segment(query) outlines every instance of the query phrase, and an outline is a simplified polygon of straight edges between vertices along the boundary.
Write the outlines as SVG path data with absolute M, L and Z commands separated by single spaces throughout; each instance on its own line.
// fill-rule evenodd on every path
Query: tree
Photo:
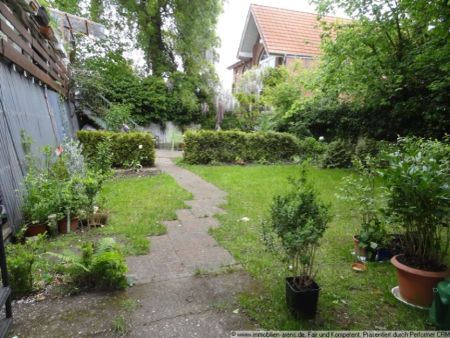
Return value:
M 153 74 L 158 76 L 175 71 L 177 67 L 176 56 L 181 58 L 181 65 L 186 74 L 195 74 L 211 71 L 210 66 L 214 59 L 214 49 L 219 44 L 215 33 L 215 29 L 222 6 L 222 0 L 143 0 L 138 2 L 134 0 L 117 0 L 120 6 L 124 9 L 131 21 L 136 22 L 139 28 L 138 38 L 140 46 L 145 52 L 148 66 L 152 69 Z
M 449 75 L 450 67 L 450 9 L 446 0 L 429 1 L 424 0 L 315 0 L 321 13 L 325 14 L 339 7 L 345 10 L 354 20 L 352 24 L 336 27 L 329 27 L 329 32 L 323 40 L 323 52 L 319 82 L 321 101 L 324 97 L 336 107 L 345 106 L 357 113 L 356 123 L 361 126 L 361 133 L 380 138 L 395 139 L 398 134 L 441 137 L 450 130 L 450 79 Z

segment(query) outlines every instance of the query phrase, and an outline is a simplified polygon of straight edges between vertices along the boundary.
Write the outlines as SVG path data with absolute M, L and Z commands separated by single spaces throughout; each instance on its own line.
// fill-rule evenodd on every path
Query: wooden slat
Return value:
M 14 15 L 4 3 L 0 2 L 0 12 L 14 27 L 23 37 L 29 41 L 31 40 L 31 36 L 27 29 L 24 27 Z
M 53 45 L 49 43 L 44 43 L 44 40 L 39 38 L 38 27 L 33 22 L 29 28 L 36 32 L 36 37 L 35 39 L 26 27 L 20 22 L 4 3 L 0 2 L 0 13 L 14 26 L 15 30 L 10 27 L 5 23 L 0 21 L 0 29 L 8 37 L 8 41 L 4 40 L 0 40 L 0 55 L 16 64 L 55 90 L 66 96 L 68 93 L 69 75 L 68 71 L 62 62 Z M 18 45 L 22 49 L 22 53 L 13 48 L 12 42 Z M 29 55 L 29 59 L 25 54 Z
M 63 95 L 67 95 L 67 91 L 54 81 L 50 76 L 33 64 L 27 58 L 27 57 L 15 50 L 13 46 L 8 42 L 2 39 L 0 53 L 20 67 L 22 68 L 58 92 L 62 93 Z
M 17 32 L 10 28 L 7 24 L 0 20 L 0 31 L 2 31 L 9 39 L 13 41 L 19 46 L 28 54 L 31 56 L 33 53 L 33 51 L 29 43 L 22 38 Z

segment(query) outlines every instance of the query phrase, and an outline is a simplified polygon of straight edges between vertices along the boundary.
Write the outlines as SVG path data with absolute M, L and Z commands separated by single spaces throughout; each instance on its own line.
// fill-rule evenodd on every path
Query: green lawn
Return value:
M 112 179 L 106 182 L 101 193 L 101 196 L 110 215 L 108 224 L 102 228 L 95 228 L 65 235 L 61 235 L 45 240 L 40 251 L 61 252 L 68 249 L 75 250 L 85 241 L 95 241 L 103 237 L 113 237 L 121 244 L 125 255 L 137 255 L 149 253 L 149 236 L 163 234 L 167 231 L 161 221 L 176 219 L 176 210 L 187 207 L 183 202 L 191 198 L 191 194 L 177 185 L 174 179 L 168 175 L 162 174 L 154 177 Z M 34 265 L 34 272 L 36 284 L 40 288 L 53 280 L 55 272 L 59 272 L 61 267 L 46 255 L 41 255 Z
M 188 166 L 186 167 L 229 193 L 228 204 L 224 207 L 228 214 L 218 216 L 223 226 L 212 231 L 213 236 L 234 256 L 257 281 L 257 285 L 253 291 L 241 296 L 241 303 L 249 315 L 258 321 L 263 328 L 273 330 L 324 329 L 384 329 L 393 330 L 397 329 L 418 330 L 429 328 L 426 312 L 408 307 L 400 303 L 389 292 L 396 284 L 395 270 L 390 263 L 371 263 L 366 273 L 354 273 L 350 267 L 354 259 L 351 253 L 353 246 L 352 238 L 358 221 L 354 216 L 348 203 L 338 200 L 335 195 L 338 191 L 342 178 L 352 172 L 344 170 L 323 170 L 312 168 L 309 175 L 324 200 L 332 204 L 334 218 L 322 241 L 320 252 L 317 259 L 318 265 L 317 281 L 322 288 L 319 303 L 319 315 L 314 322 L 300 322 L 293 319 L 286 310 L 284 292 L 285 264 L 275 255 L 266 251 L 261 239 L 261 221 L 268 213 L 269 206 L 274 195 L 286 191 L 289 177 L 295 177 L 299 171 L 298 166 L 293 165 L 278 166 Z M 249 223 L 241 221 L 242 217 L 250 217 Z
M 106 183 L 102 192 L 102 196 L 106 202 L 106 207 L 110 213 L 109 225 L 100 231 L 106 235 L 116 235 L 123 236 L 127 239 L 126 253 L 135 255 L 148 253 L 149 245 L 148 236 L 165 234 L 166 230 L 165 226 L 160 222 L 167 220 L 176 220 L 175 210 L 187 207 L 183 202 L 191 198 L 191 194 L 177 185 L 173 178 L 165 174 L 152 177 L 119 179 L 113 180 Z

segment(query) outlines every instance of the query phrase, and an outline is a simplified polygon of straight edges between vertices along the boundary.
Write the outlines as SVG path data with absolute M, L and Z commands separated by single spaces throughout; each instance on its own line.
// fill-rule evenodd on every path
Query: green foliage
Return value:
M 154 141 L 151 134 L 134 132 L 126 133 L 119 133 L 104 131 L 79 131 L 77 135 L 80 141 L 83 145 L 83 151 L 86 158 L 90 161 L 96 162 L 99 155 L 98 150 L 99 146 L 103 148 L 105 143 L 109 144 L 112 155 L 112 166 L 121 168 L 125 167 L 146 166 L 154 166 L 155 156 Z M 104 159 L 100 159 L 101 162 L 109 162 Z M 95 164 L 100 167 L 104 164 Z
M 31 154 L 27 154 L 28 170 L 24 180 L 23 203 L 22 208 L 25 221 L 29 224 L 50 224 L 49 215 L 55 215 L 57 220 L 69 215 L 78 217 L 83 216 L 92 211 L 95 198 L 100 189 L 103 178 L 99 173 L 87 171 L 82 154 L 81 146 L 77 141 L 65 140 L 62 145 L 63 153 L 59 156 L 55 156 L 50 146 L 43 149 L 44 160 L 40 161 Z
M 6 246 L 6 253 L 9 281 L 13 296 L 17 298 L 29 295 L 33 290 L 33 266 L 39 254 L 43 252 L 43 244 L 44 236 L 40 234 L 36 239 L 28 241 L 22 244 L 10 244 Z
M 301 160 L 311 160 L 315 164 L 319 164 L 321 159 L 327 148 L 327 144 L 323 142 L 319 141 L 312 137 L 307 137 L 300 140 L 299 143 L 299 155 Z
M 327 146 L 322 158 L 321 165 L 325 168 L 347 168 L 351 167 L 352 163 L 352 159 L 354 151 L 354 146 L 350 143 L 343 140 L 338 140 L 330 142 Z
M 144 50 L 148 66 L 158 78 L 165 73 L 171 73 L 177 69 L 175 55 L 179 56 L 184 70 L 188 74 L 208 73 L 211 80 L 214 76 L 212 62 L 205 51 L 212 50 L 219 45 L 215 30 L 218 18 L 222 8 L 222 2 L 218 0 L 210 0 L 204 1 L 196 0 L 187 2 L 176 0 L 163 0 L 138 3 L 132 0 L 117 0 L 131 21 L 136 22 L 138 27 L 138 40 L 140 47 Z
M 171 121 L 183 125 L 200 122 L 206 117 L 202 109 L 202 105 L 207 104 L 212 108 L 214 94 L 209 82 L 200 75 L 196 74 L 187 74 L 175 71 L 167 75 L 165 80 L 161 77 L 152 75 L 144 77 L 136 73 L 132 66 L 130 61 L 125 59 L 122 55 L 123 50 L 109 51 L 104 54 L 88 57 L 80 60 L 74 67 L 74 81 L 76 86 L 81 89 L 84 102 L 95 108 L 100 112 L 113 130 L 118 130 L 123 122 L 130 118 L 141 124 L 153 122 L 160 123 Z M 112 103 L 113 107 L 107 112 L 103 106 L 98 106 L 98 97 L 99 93 Z
M 366 248 L 368 252 L 374 253 L 377 248 L 383 247 L 387 240 L 387 233 L 381 209 L 384 205 L 384 195 L 377 192 L 376 185 L 376 181 L 379 176 L 376 165 L 375 159 L 368 156 L 364 161 L 358 160 L 353 160 L 354 168 L 356 169 L 357 175 L 344 177 L 344 185 L 340 190 L 339 198 L 346 201 L 350 202 L 351 207 L 356 210 L 360 219 L 360 228 L 357 235 L 360 247 Z
M 103 238 L 95 246 L 91 243 L 84 243 L 81 249 L 81 255 L 78 255 L 71 251 L 65 251 L 63 254 L 47 253 L 61 260 L 65 266 L 66 273 L 77 287 L 81 289 L 113 290 L 126 288 L 128 284 L 126 277 L 127 268 L 125 259 L 113 238 Z
M 421 1 L 402 0 L 394 2 L 387 0 L 331 0 L 315 0 L 324 14 L 338 7 L 345 10 L 355 21 L 350 24 L 330 28 L 323 42 L 323 49 L 318 86 L 318 100 L 326 99 L 339 113 L 342 105 L 351 109 L 347 116 L 352 118 L 360 135 L 366 135 L 379 139 L 393 140 L 399 135 L 411 135 L 441 137 L 450 129 L 448 109 L 450 81 L 448 74 L 450 63 L 449 29 L 450 9 L 445 1 Z
M 131 117 L 132 107 L 131 105 L 121 104 L 113 104 L 109 109 L 105 115 L 105 121 L 107 125 L 109 130 L 115 131 L 119 131 L 123 126 L 123 124 L 129 123 Z
M 303 166 L 301 176 L 297 181 L 293 182 L 291 189 L 287 194 L 276 196 L 271 207 L 271 224 L 274 231 L 280 239 L 285 252 L 287 256 L 292 264 L 292 269 L 295 277 L 295 281 L 299 289 L 310 284 L 314 277 L 315 273 L 314 268 L 314 263 L 315 257 L 320 240 L 324 234 L 328 224 L 331 219 L 328 207 L 319 200 L 316 192 L 311 185 L 307 183 L 305 168 Z
M 254 133 L 247 133 L 235 131 L 223 131 L 219 132 L 209 131 L 201 131 L 197 132 L 187 132 L 184 139 L 185 147 L 184 158 L 187 163 L 194 164 L 227 163 L 259 162 L 272 163 L 283 161 L 290 161 L 293 156 L 298 154 L 298 140 L 291 135 L 287 134 L 269 132 L 269 133 L 258 132 Z
M 392 218 L 392 222 L 399 225 L 405 232 L 405 254 L 408 258 L 416 260 L 417 268 L 441 268 L 447 256 L 450 238 L 450 202 L 450 144 L 437 141 L 409 138 L 403 138 L 398 141 L 398 150 L 388 155 L 389 167 L 383 172 L 387 188 L 387 205 L 386 212 Z
M 35 260 L 34 254 L 27 249 L 25 245 L 18 244 L 8 246 L 7 255 L 7 262 L 10 284 L 14 297 L 21 297 L 30 294 L 33 290 L 33 282 L 32 267 Z

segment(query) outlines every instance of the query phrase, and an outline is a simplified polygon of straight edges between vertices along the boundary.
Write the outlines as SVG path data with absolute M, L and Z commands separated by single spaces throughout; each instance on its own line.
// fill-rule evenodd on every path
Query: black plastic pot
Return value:
M 317 310 L 317 306 L 319 295 L 320 288 L 317 283 L 313 282 L 310 287 L 306 289 L 298 290 L 294 283 L 294 277 L 286 277 L 286 299 L 288 307 L 292 313 L 296 318 L 311 319 L 315 317 Z
M 390 260 L 393 256 L 391 251 L 387 248 L 380 248 L 378 249 L 377 250 L 376 257 L 376 261 L 386 261 Z

